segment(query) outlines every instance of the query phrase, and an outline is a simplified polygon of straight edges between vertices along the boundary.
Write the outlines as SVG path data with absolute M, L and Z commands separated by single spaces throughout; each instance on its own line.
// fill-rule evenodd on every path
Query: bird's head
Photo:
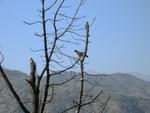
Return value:
M 77 50 L 74 50 L 74 52 L 77 52 Z

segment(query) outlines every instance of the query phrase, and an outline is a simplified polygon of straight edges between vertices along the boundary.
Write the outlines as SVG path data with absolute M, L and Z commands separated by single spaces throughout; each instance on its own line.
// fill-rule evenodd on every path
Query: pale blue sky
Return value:
M 99 73 L 128 72 L 138 72 L 143 74 L 150 75 L 150 6 L 150 0 L 88 0 L 83 9 L 82 8 L 82 13 L 87 16 L 86 20 L 92 20 L 92 18 L 96 16 L 96 20 L 94 24 L 91 29 L 91 38 L 90 36 L 92 42 L 90 46 L 88 64 L 88 70 Z M 42 47 L 40 39 L 36 38 L 33 34 L 38 30 L 36 26 L 31 27 L 26 25 L 21 21 L 26 20 L 32 20 L 37 19 L 38 12 L 37 14 L 36 10 L 40 7 L 39 0 L 34 1 L 28 0 L 0 0 L 0 43 L 1 47 L 0 49 L 3 53 L 5 57 L 4 66 L 11 69 L 15 69 L 20 70 L 24 72 L 29 72 L 29 58 L 34 57 L 38 61 L 39 57 L 35 57 L 39 54 L 34 54 L 29 50 L 32 48 Z

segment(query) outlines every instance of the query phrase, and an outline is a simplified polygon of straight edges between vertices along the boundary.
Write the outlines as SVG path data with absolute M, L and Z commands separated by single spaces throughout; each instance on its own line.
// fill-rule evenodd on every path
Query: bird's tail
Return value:
M 88 55 L 85 55 L 85 57 L 88 57 Z

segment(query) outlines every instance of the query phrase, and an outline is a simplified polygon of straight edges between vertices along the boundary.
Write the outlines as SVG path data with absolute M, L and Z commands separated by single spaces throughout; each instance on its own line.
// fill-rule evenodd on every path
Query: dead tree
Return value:
M 80 69 L 81 79 L 80 77 L 81 81 L 81 86 L 80 95 L 79 102 L 78 105 L 79 103 L 77 113 L 79 113 L 82 106 L 82 101 L 84 89 L 84 61 L 86 57 L 88 49 L 89 37 L 89 25 L 87 21 L 85 28 L 86 28 L 86 37 L 85 46 L 84 53 L 83 57 L 80 62 Z
M 82 108 L 85 106 L 90 104 L 96 101 L 97 98 L 102 94 L 103 90 L 99 90 L 101 91 L 91 99 L 88 101 L 84 101 L 86 97 L 84 94 L 84 90 L 86 79 L 85 80 L 85 75 L 86 73 L 84 69 L 85 59 L 87 56 L 88 47 L 89 41 L 89 30 L 90 26 L 88 22 L 85 25 L 85 27 L 81 27 L 84 26 L 77 23 L 79 22 L 80 23 L 82 18 L 85 16 L 79 17 L 78 18 L 78 14 L 81 8 L 85 2 L 84 0 L 78 0 L 77 4 L 79 4 L 72 8 L 74 12 L 70 14 L 66 14 L 64 10 L 68 9 L 69 10 L 70 10 L 72 6 L 67 6 L 69 1 L 65 0 L 53 0 L 53 3 L 50 2 L 45 0 L 40 0 L 41 2 L 41 9 L 37 11 L 41 14 L 40 15 L 41 20 L 36 21 L 32 22 L 28 22 L 24 21 L 25 24 L 30 25 L 40 24 L 41 26 L 42 33 L 35 33 L 36 36 L 40 38 L 43 42 L 43 48 L 36 49 L 31 51 L 36 52 L 41 52 L 44 57 L 44 64 L 42 72 L 38 75 L 37 72 L 39 73 L 37 68 L 36 63 L 31 57 L 30 62 L 30 74 L 29 79 L 26 79 L 27 82 L 29 86 L 31 97 L 31 102 L 32 106 L 31 111 L 26 107 L 20 97 L 14 89 L 12 85 L 4 71 L 1 65 L 3 61 L 3 59 L 1 60 L 0 67 L 0 73 L 1 75 L 4 79 L 13 95 L 17 101 L 20 107 L 24 113 L 43 113 L 47 112 L 45 111 L 47 104 L 51 105 L 56 92 L 55 87 L 57 86 L 61 86 L 75 79 L 76 75 L 72 77 L 72 76 L 65 80 L 56 84 L 54 80 L 53 82 L 53 78 L 61 75 L 62 73 L 72 69 L 78 64 L 80 64 L 80 87 L 79 98 L 75 99 L 72 100 L 74 100 L 74 104 L 68 108 L 67 108 L 62 111 L 59 112 L 62 113 L 67 113 L 70 111 L 75 109 L 76 113 L 80 113 Z M 76 57 L 73 55 L 65 52 L 65 47 L 78 46 L 82 41 L 84 46 L 85 44 L 85 48 L 81 57 Z M 44 79 L 44 86 L 41 86 L 41 84 Z
M 3 55 L 1 53 L 2 59 L 0 63 L 0 75 L 2 76 L 6 83 L 8 87 L 14 96 L 17 102 L 22 110 L 23 111 L 25 112 L 23 113 L 30 113 L 24 105 L 22 101 L 21 100 L 21 99 L 13 87 L 7 76 L 4 71 L 1 64 L 2 64 L 2 63 L 4 59 Z
M 36 64 L 32 58 L 30 60 L 30 75 L 28 81 L 27 79 L 28 84 L 29 82 L 30 92 L 32 96 L 32 113 L 38 113 L 39 111 L 40 110 L 36 108 L 39 108 L 39 88 L 37 88 L 36 79 Z
M 87 71 L 86 73 L 84 68 L 85 62 L 85 58 L 88 57 L 87 52 L 88 52 L 89 36 L 90 36 L 89 34 L 89 30 L 90 26 L 88 22 L 86 22 L 85 27 L 86 34 L 85 37 L 84 44 L 85 46 L 84 51 L 80 52 L 82 51 L 79 51 L 75 50 L 75 51 L 77 54 L 79 58 L 80 72 L 80 87 L 79 96 L 75 101 L 74 99 L 75 103 L 75 104 L 61 112 L 59 113 L 67 113 L 67 112 L 72 110 L 75 109 L 74 111 L 77 113 L 81 113 L 81 109 L 84 107 L 96 102 L 97 99 L 99 98 L 103 91 L 103 89 L 100 89 L 98 93 L 94 96 L 88 95 L 85 94 L 87 93 L 91 90 L 87 91 L 83 89 L 85 89 L 85 82 L 87 82 L 91 84 L 89 85 L 92 85 L 92 90 L 96 85 L 97 84 L 92 84 L 89 82 L 91 81 L 88 81 L 86 76 L 88 75 L 92 75 L 90 76 L 95 77 L 91 74 L 88 74 Z M 103 113 L 108 102 L 110 97 L 108 97 L 104 105 L 99 112 L 99 113 Z M 91 96 L 91 99 L 85 99 L 87 98 L 89 97 L 87 96 Z M 101 76 L 103 76 L 102 74 Z

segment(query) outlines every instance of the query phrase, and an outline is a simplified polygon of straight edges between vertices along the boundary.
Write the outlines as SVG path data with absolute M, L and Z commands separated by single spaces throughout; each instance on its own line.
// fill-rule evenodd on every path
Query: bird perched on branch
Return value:
M 86 22 L 85 27 L 86 30 L 90 29 L 89 28 L 89 24 L 90 23 Z
M 73 51 L 78 55 L 79 59 L 80 58 L 84 56 L 85 55 L 85 57 L 89 57 L 87 55 L 84 54 L 86 53 L 76 50 Z

